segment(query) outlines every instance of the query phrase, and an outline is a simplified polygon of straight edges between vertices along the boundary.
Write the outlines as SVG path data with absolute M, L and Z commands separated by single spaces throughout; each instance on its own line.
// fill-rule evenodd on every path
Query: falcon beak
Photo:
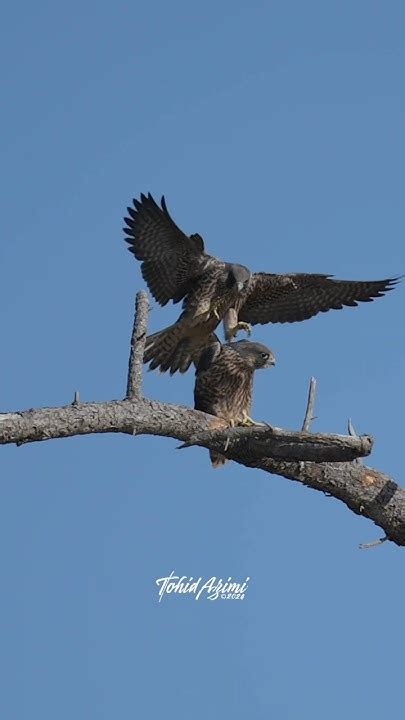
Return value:
M 268 360 L 268 366 L 271 367 L 276 365 L 276 361 L 275 358 L 272 358 Z
M 242 282 L 238 282 L 237 284 L 237 288 L 240 293 L 242 291 L 244 287 L 244 283 Z

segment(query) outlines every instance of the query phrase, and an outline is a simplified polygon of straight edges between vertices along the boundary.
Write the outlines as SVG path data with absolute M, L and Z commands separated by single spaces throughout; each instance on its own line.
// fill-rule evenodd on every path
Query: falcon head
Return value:
M 228 343 L 228 346 L 238 353 L 246 362 L 249 366 L 255 370 L 258 369 L 271 367 L 275 365 L 275 357 L 272 351 L 266 346 L 260 343 L 253 342 L 246 340 L 240 340 L 240 341 Z
M 252 275 L 250 271 L 245 266 L 236 264 L 229 264 L 227 267 L 228 272 L 227 277 L 227 286 L 232 289 L 236 289 L 238 293 L 242 293 L 243 291 L 247 290 Z

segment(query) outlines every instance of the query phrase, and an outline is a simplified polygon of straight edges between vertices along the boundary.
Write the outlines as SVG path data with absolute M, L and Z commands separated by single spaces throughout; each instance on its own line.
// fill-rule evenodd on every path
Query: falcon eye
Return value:
M 267 360 L 269 358 L 269 354 L 264 352 L 261 353 L 261 358 L 265 360 Z

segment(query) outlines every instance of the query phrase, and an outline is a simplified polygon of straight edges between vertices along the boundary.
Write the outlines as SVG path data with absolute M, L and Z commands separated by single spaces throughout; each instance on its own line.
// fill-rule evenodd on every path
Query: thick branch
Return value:
M 289 463 L 268 458 L 254 463 L 242 463 L 252 467 L 256 467 L 270 473 L 280 475 L 286 478 L 300 482 L 313 489 L 322 491 L 342 501 L 354 512 L 370 519 L 383 529 L 387 538 L 399 545 L 405 546 L 405 489 L 399 486 L 392 478 L 377 470 L 354 462 L 350 463 L 319 463 L 307 462 Z
M 141 291 L 137 293 L 135 303 L 135 314 L 132 334 L 131 339 L 129 363 L 128 371 L 127 390 L 126 394 L 127 398 L 133 398 L 141 395 L 143 358 L 146 336 L 149 305 L 148 297 L 145 291 Z
M 267 426 L 250 428 L 240 427 L 219 431 L 206 432 L 190 438 L 181 448 L 196 445 L 207 447 L 221 453 L 230 450 L 232 456 L 252 460 L 270 456 L 275 459 L 294 460 L 322 462 L 346 462 L 370 454 L 374 442 L 370 436 L 355 437 L 318 433 L 314 433 L 295 431 L 288 431 L 275 427 Z
M 121 433 L 133 435 L 146 434 L 172 437 L 186 442 L 192 434 L 206 430 L 226 427 L 226 422 L 212 416 L 181 406 L 139 398 L 133 400 L 126 399 L 95 403 L 83 403 L 58 407 L 33 409 L 17 413 L 0 414 L 0 444 L 22 444 L 58 438 L 97 433 Z
M 21 444 L 57 438 L 96 433 L 152 434 L 172 437 L 186 442 L 182 447 L 196 445 L 223 452 L 225 443 L 228 457 L 254 462 L 263 457 L 281 458 L 290 460 L 343 461 L 370 454 L 373 439 L 367 436 L 352 438 L 347 436 L 305 433 L 270 427 L 230 428 L 222 419 L 182 406 L 138 398 L 96 403 L 82 403 L 53 408 L 32 409 L 23 412 L 0 415 L 0 444 Z
M 218 444 L 218 433 L 208 433 L 206 443 L 202 442 L 201 433 L 218 428 L 222 435 L 231 432 L 220 419 L 185 407 L 143 399 L 126 400 L 98 403 L 86 403 L 55 408 L 34 409 L 16 413 L 0 414 L 0 444 L 15 443 L 19 445 L 30 442 L 93 433 L 105 433 L 148 434 L 172 437 L 185 443 L 195 436 L 204 447 L 216 449 Z M 226 456 L 247 467 L 257 468 L 298 481 L 314 489 L 323 491 L 339 499 L 355 512 L 369 518 L 382 528 L 387 537 L 400 545 L 405 545 L 405 490 L 384 474 L 377 471 L 352 462 L 293 462 L 267 457 L 252 457 L 252 453 L 246 451 L 250 444 L 238 441 L 222 451 Z M 233 433 L 246 439 L 250 432 L 255 437 L 259 433 L 273 432 L 272 452 L 275 452 L 277 432 L 269 428 L 234 428 Z M 301 451 L 312 438 L 320 438 L 318 433 L 303 439 L 303 433 L 289 433 L 278 429 L 280 442 L 285 444 L 286 438 L 295 436 L 298 441 L 302 439 Z M 363 449 L 367 453 L 370 439 L 324 435 L 325 440 L 342 438 L 343 443 L 357 441 L 366 443 Z

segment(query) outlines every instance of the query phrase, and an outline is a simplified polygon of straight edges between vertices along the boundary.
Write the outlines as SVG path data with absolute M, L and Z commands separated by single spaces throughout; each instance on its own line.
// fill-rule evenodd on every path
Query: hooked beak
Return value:
M 244 287 L 244 283 L 242 282 L 238 282 L 237 284 L 237 288 L 240 293 L 242 291 Z

